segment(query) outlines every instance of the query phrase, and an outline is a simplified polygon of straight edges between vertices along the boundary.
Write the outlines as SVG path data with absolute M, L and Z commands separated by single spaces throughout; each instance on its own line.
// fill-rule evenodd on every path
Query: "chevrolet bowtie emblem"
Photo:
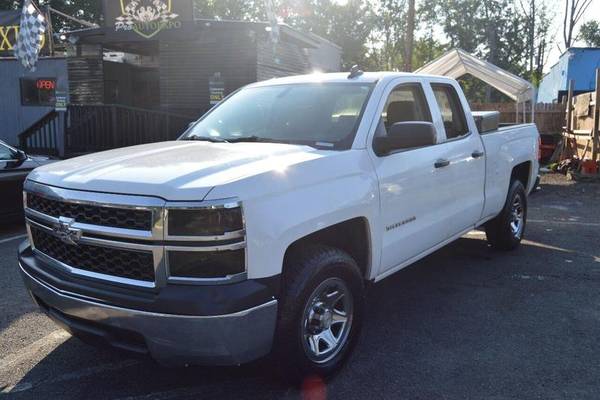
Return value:
M 63 243 L 71 245 L 76 245 L 82 235 L 82 231 L 78 229 L 73 228 L 72 226 L 75 222 L 74 218 L 59 217 L 58 223 L 54 224 L 53 230 L 55 234 Z

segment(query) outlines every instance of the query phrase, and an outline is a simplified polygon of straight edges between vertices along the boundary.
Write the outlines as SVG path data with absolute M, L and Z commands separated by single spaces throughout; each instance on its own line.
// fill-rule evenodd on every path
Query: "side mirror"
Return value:
M 17 150 L 17 152 L 16 156 L 18 161 L 25 161 L 27 159 L 27 155 L 24 151 L 20 150 Z
M 398 150 L 408 149 L 422 147 L 436 144 L 436 132 L 435 127 L 431 122 L 411 121 L 409 122 L 399 122 L 395 123 L 389 128 L 387 136 L 374 138 L 373 146 L 375 153 L 379 156 L 387 155 Z

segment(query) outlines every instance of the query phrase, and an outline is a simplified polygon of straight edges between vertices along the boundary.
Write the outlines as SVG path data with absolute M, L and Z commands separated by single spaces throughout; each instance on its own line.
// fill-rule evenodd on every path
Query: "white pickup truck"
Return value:
M 284 370 L 299 376 L 309 373 L 326 375 L 338 368 L 350 351 L 362 324 L 365 287 L 394 273 L 478 227 L 484 227 L 491 247 L 506 250 L 516 248 L 524 235 L 528 198 L 538 174 L 538 133 L 534 124 L 497 128 L 481 134 L 457 81 L 442 77 L 397 73 L 353 73 L 319 74 L 276 79 L 253 84 L 235 92 L 190 127 L 177 141 L 149 144 L 83 156 L 35 169 L 27 178 L 24 194 L 28 240 L 19 248 L 19 264 L 28 291 L 43 311 L 73 334 L 84 339 L 150 355 L 165 365 L 206 364 L 240 364 L 271 354 Z

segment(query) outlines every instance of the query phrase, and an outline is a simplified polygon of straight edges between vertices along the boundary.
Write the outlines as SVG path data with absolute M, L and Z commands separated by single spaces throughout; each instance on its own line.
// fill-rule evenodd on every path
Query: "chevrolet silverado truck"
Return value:
M 252 84 L 233 93 L 189 127 L 178 140 L 119 149 L 78 157 L 35 169 L 27 178 L 23 191 L 28 238 L 19 248 L 20 271 L 31 297 L 46 314 L 78 338 L 152 356 L 162 365 L 237 365 L 270 355 L 281 368 L 296 375 L 313 374 L 327 375 L 338 368 L 354 346 L 364 315 L 365 289 L 478 227 L 484 227 L 491 247 L 507 251 L 518 246 L 525 231 L 528 194 L 532 191 L 538 171 L 538 133 L 534 124 L 497 127 L 485 114 L 475 119 L 457 81 L 443 77 L 396 73 L 364 73 L 355 70 L 351 73 L 319 74 L 275 79 Z

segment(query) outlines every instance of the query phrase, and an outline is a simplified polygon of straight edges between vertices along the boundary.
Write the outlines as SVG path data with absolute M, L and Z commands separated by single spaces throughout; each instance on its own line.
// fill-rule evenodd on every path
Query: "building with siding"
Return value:
M 568 90 L 568 85 L 570 80 L 574 80 L 574 93 L 579 94 L 595 90 L 595 70 L 600 67 L 600 48 L 569 48 L 566 52 L 561 55 L 558 61 L 543 78 L 539 86 L 537 100 L 538 103 L 552 103 L 561 102 L 566 95 Z
M 182 27 L 179 32 L 171 32 L 148 39 L 127 33 L 122 40 L 105 27 L 71 32 L 67 39 L 76 44 L 68 59 L 71 103 L 80 104 L 119 104 L 196 116 L 211 108 L 211 95 L 214 100 L 228 94 L 249 83 L 276 77 L 307 73 L 317 70 L 325 72 L 339 71 L 341 63 L 341 48 L 319 36 L 300 32 L 286 25 L 279 25 L 279 38 L 275 43 L 272 39 L 269 24 L 237 21 L 224 21 L 197 19 Z M 115 58 L 105 57 L 108 52 L 112 54 L 120 53 L 129 56 L 115 62 Z

